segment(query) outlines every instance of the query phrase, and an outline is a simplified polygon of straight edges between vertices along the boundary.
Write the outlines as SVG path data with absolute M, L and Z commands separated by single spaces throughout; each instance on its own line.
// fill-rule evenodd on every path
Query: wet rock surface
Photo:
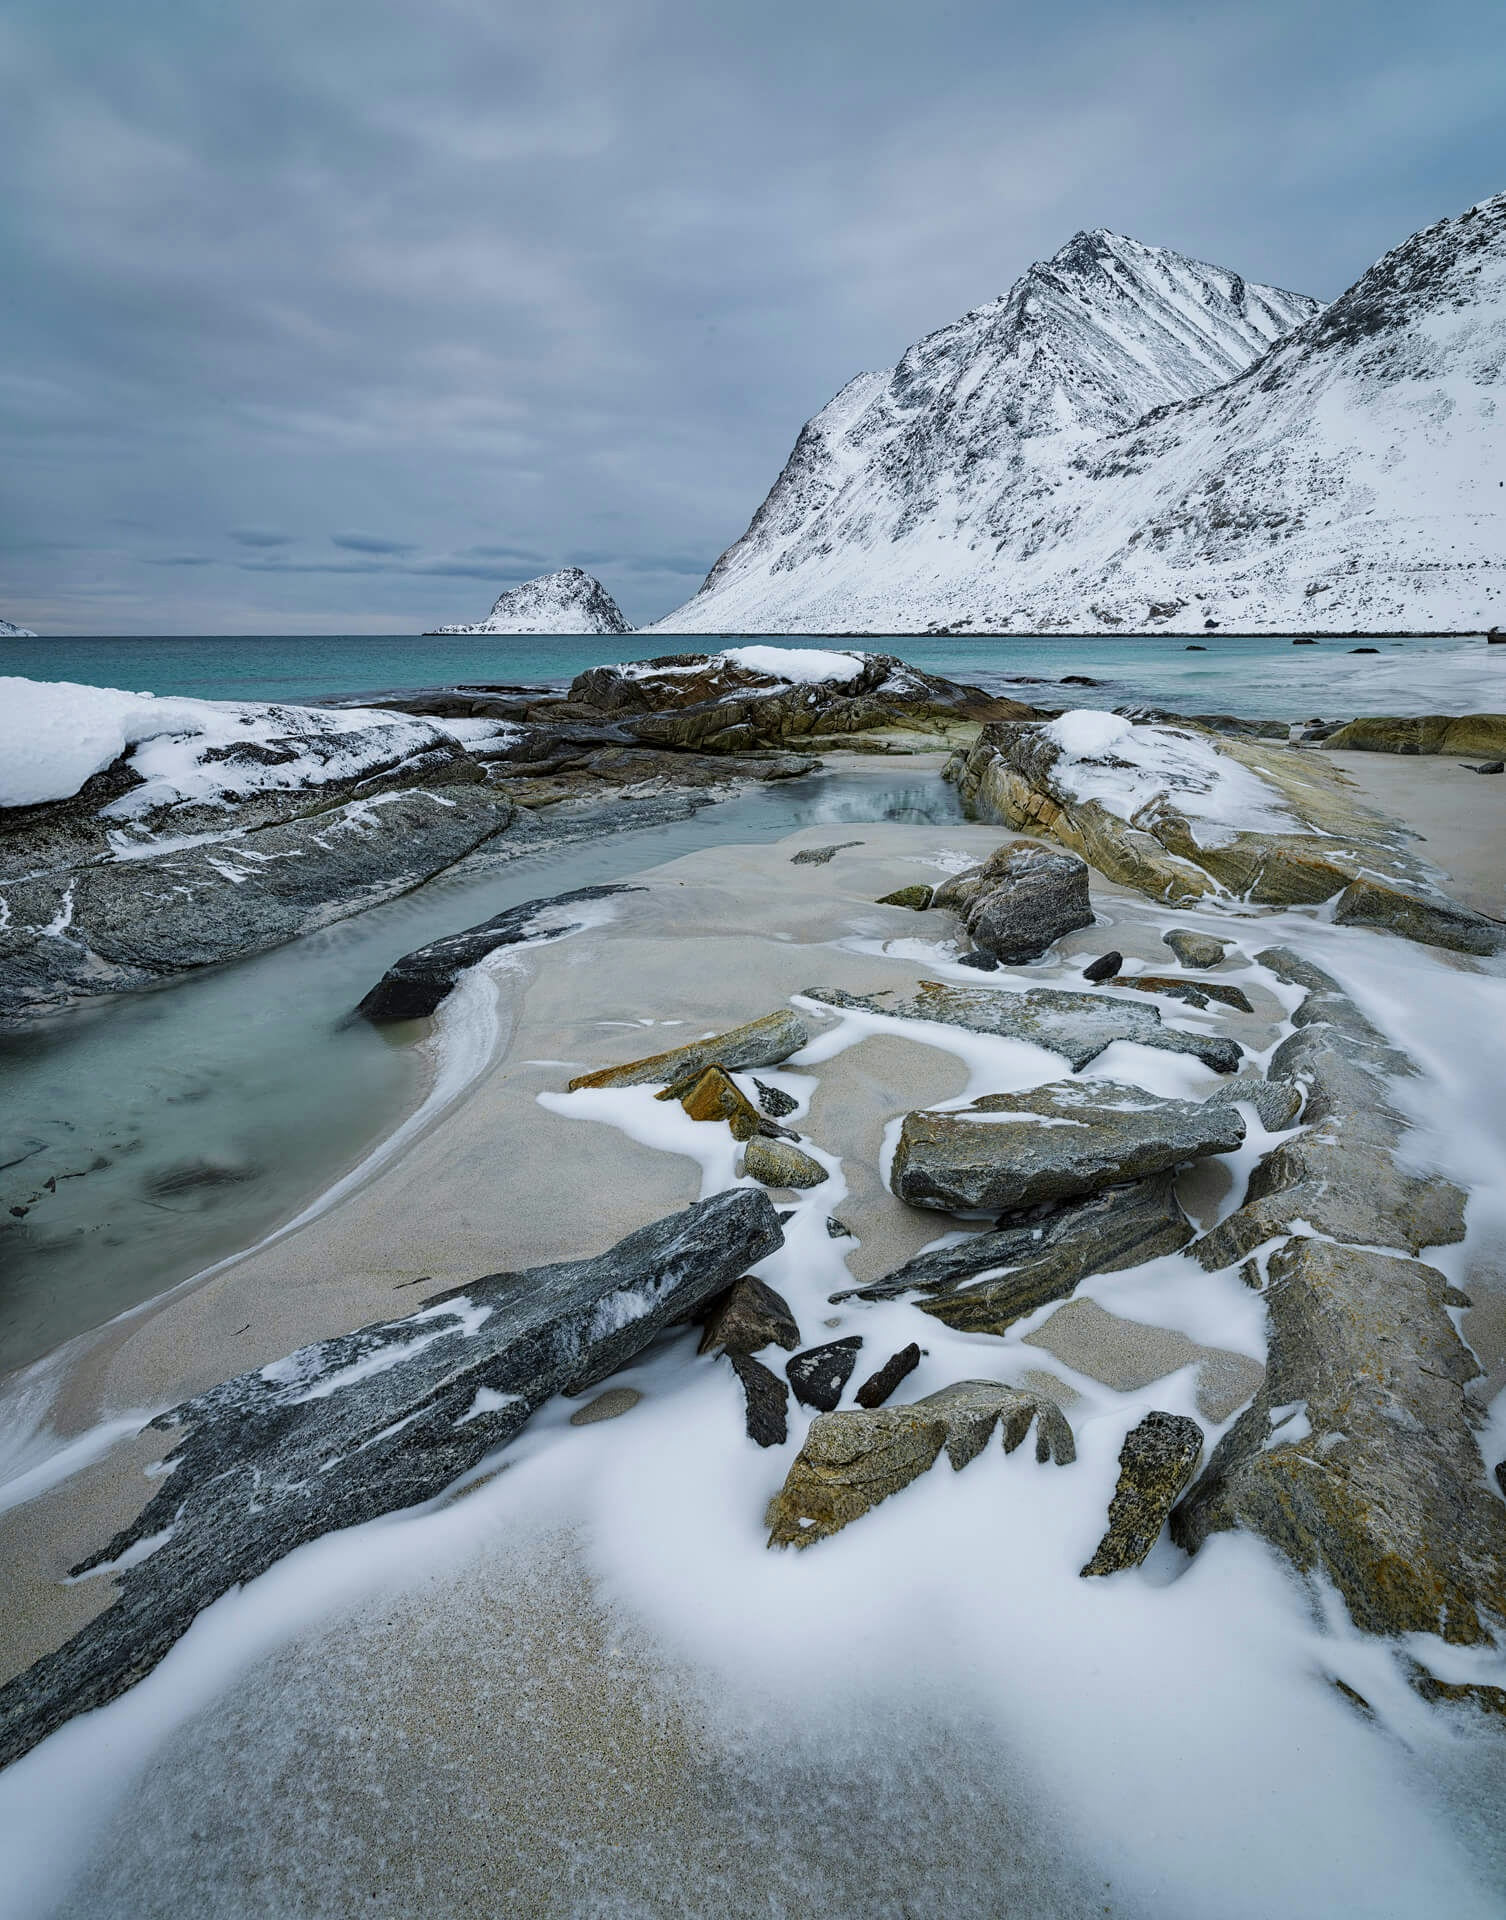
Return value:
M 579 930 L 580 923 L 558 918 L 565 909 L 644 889 L 615 884 L 584 887 L 548 898 L 537 899 L 505 911 L 458 934 L 431 942 L 397 959 L 357 1006 L 356 1013 L 376 1024 L 432 1016 L 457 983 L 461 974 L 497 950 L 529 941 L 559 938 Z
M 799 1326 L 784 1297 L 757 1277 L 747 1275 L 738 1280 L 724 1298 L 714 1303 L 698 1348 L 702 1354 L 720 1349 L 732 1353 L 753 1354 L 772 1344 L 792 1352 L 799 1346 Z
M 1180 1000 L 1202 1010 L 1213 1001 L 1250 1014 L 1255 1010 L 1243 990 L 1228 983 L 1204 980 L 1192 981 L 1175 976 L 1148 974 L 1142 974 L 1122 979 L 1121 985 L 1137 991 L 1155 993 Z
M 787 1437 L 789 1386 L 750 1354 L 729 1350 L 727 1356 L 742 1386 L 745 1400 L 745 1429 L 749 1438 L 761 1447 L 782 1445 Z
M 1232 1104 L 1162 1100 L 1136 1087 L 1109 1082 L 1064 1081 L 1018 1094 L 986 1095 L 964 1108 L 944 1112 L 922 1111 L 905 1115 L 893 1160 L 891 1184 L 896 1196 L 911 1205 L 960 1212 L 1013 1209 L 1072 1198 L 1160 1173 L 1208 1154 L 1234 1151 L 1244 1138 L 1244 1121 Z
M 694 1042 L 618 1066 L 608 1067 L 571 1078 L 568 1089 L 625 1087 L 672 1083 L 714 1065 L 732 1071 L 777 1065 L 808 1043 L 809 1033 L 799 1018 L 786 1008 L 705 1040 Z
M 888 991 L 862 996 L 835 989 L 805 988 L 802 997 L 824 1005 L 870 1012 L 894 1019 L 935 1022 L 977 1032 L 1024 1040 L 1062 1055 L 1077 1072 L 1118 1039 L 1166 1051 L 1191 1055 L 1218 1072 L 1234 1072 L 1243 1054 L 1233 1039 L 1185 1033 L 1163 1026 L 1159 1008 L 1120 1000 L 1112 996 L 1040 987 L 1017 994 L 922 980 L 913 996 Z
M 310 1539 L 432 1498 L 518 1432 L 538 1406 L 555 1393 L 604 1378 L 782 1242 L 781 1228 L 764 1193 L 742 1188 L 704 1201 L 637 1231 L 600 1256 L 508 1274 L 494 1274 L 428 1302 L 415 1314 L 320 1343 L 202 1393 L 151 1423 L 181 1436 L 168 1458 L 173 1469 L 135 1520 L 74 1571 L 105 1571 L 144 1542 L 157 1545 L 118 1573 L 114 1603 L 61 1647 L 0 1689 L 0 1766 L 7 1765 L 72 1716 L 111 1701 L 154 1667 L 204 1607 Z
M 1092 1558 L 1081 1570 L 1084 1577 L 1104 1576 L 1142 1563 L 1155 1544 L 1177 1500 L 1197 1469 L 1203 1449 L 1203 1434 L 1196 1422 L 1187 1417 L 1153 1410 L 1128 1434 L 1119 1454 L 1120 1477 L 1109 1508 L 1107 1529 Z
M 785 1371 L 797 1398 L 804 1404 L 828 1412 L 835 1409 L 856 1365 L 857 1355 L 863 1344 L 863 1336 L 848 1336 L 807 1350 L 794 1356 L 786 1365 Z

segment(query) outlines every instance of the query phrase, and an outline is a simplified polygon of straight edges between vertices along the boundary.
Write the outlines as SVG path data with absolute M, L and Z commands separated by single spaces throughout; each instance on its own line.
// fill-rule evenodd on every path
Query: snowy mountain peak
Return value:
M 1000 517 L 1039 493 L 1047 467 L 1169 402 L 1186 400 L 1240 374 L 1280 337 L 1318 311 L 1318 302 L 1098 228 L 1075 236 L 1052 259 L 1032 266 L 1005 294 L 920 340 L 889 370 L 859 376 L 803 428 L 786 467 L 743 537 L 717 561 L 699 595 L 658 625 L 665 632 L 772 631 L 793 618 L 811 632 L 847 597 L 834 579 L 860 556 L 917 545 L 915 565 L 934 566 L 937 541 L 993 550 L 1001 532 Z M 856 611 L 844 629 L 874 616 Z
M 601 583 L 578 567 L 570 567 L 532 579 L 499 595 L 486 621 L 470 625 L 444 626 L 436 630 L 440 634 L 624 634 L 633 630 Z
M 34 638 L 38 637 L 33 631 L 14 624 L 0 617 L 0 638 Z

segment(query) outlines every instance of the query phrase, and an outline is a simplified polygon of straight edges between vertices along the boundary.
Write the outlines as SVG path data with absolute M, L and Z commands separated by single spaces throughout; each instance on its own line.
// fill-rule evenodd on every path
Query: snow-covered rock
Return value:
M 34 638 L 38 637 L 34 631 L 14 624 L 0 617 L 0 638 Z
M 934 624 L 1008 625 L 1013 606 L 1010 578 L 1016 558 L 1042 545 L 1041 518 L 1074 459 L 1161 405 L 1188 399 L 1230 380 L 1319 308 L 1309 297 L 1247 282 L 1230 271 L 1102 230 L 1079 234 L 1051 260 L 1034 266 L 1003 296 L 914 345 L 895 368 L 859 376 L 803 429 L 786 467 L 743 538 L 717 561 L 700 593 L 653 629 L 666 632 L 908 632 Z
M 535 578 L 499 595 L 486 621 L 471 625 L 444 626 L 436 630 L 439 634 L 625 634 L 633 630 L 601 583 L 576 566 Z
M 1169 631 L 1310 632 L 1475 631 L 1506 620 L 1506 406 L 1506 194 L 1425 229 L 1385 256 L 1330 307 L 1240 282 L 1232 275 L 1103 233 L 1081 236 L 1051 262 L 1031 269 L 1004 300 L 919 343 L 890 373 L 862 376 L 810 424 L 747 534 L 720 559 L 699 594 L 658 625 L 661 632 Z

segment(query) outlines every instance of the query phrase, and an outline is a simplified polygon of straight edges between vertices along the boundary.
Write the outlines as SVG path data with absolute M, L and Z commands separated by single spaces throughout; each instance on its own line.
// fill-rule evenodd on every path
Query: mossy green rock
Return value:
M 748 1141 L 744 1158 L 744 1173 L 768 1187 L 806 1189 L 818 1186 L 829 1177 L 827 1171 L 814 1159 L 787 1141 L 756 1136 Z
M 902 887 L 878 899 L 876 903 L 919 911 L 926 910 L 932 905 L 933 889 L 929 886 L 917 884 Z
M 1152 1410 L 1127 1436 L 1119 1454 L 1120 1476 L 1109 1508 L 1107 1529 L 1091 1560 L 1081 1569 L 1082 1577 L 1100 1577 L 1142 1563 L 1153 1548 L 1176 1501 L 1195 1473 L 1202 1455 L 1203 1430 L 1191 1418 Z

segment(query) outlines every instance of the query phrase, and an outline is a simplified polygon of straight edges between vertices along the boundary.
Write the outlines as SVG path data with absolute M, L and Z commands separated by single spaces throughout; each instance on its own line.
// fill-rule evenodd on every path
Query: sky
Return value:
M 1080 229 L 1102 225 L 1327 299 L 1415 229 L 1506 186 L 1506 10 L 1495 0 L 1271 0 L 1263 6 L 1124 0 L 547 0 L 131 0 L 9 0 L 0 29 L 0 615 L 48 634 L 401 633 L 482 617 L 503 588 L 568 563 L 596 573 L 636 625 L 681 603 L 751 518 L 807 418 L 860 370 L 892 364 L 912 340 L 994 296 Z

